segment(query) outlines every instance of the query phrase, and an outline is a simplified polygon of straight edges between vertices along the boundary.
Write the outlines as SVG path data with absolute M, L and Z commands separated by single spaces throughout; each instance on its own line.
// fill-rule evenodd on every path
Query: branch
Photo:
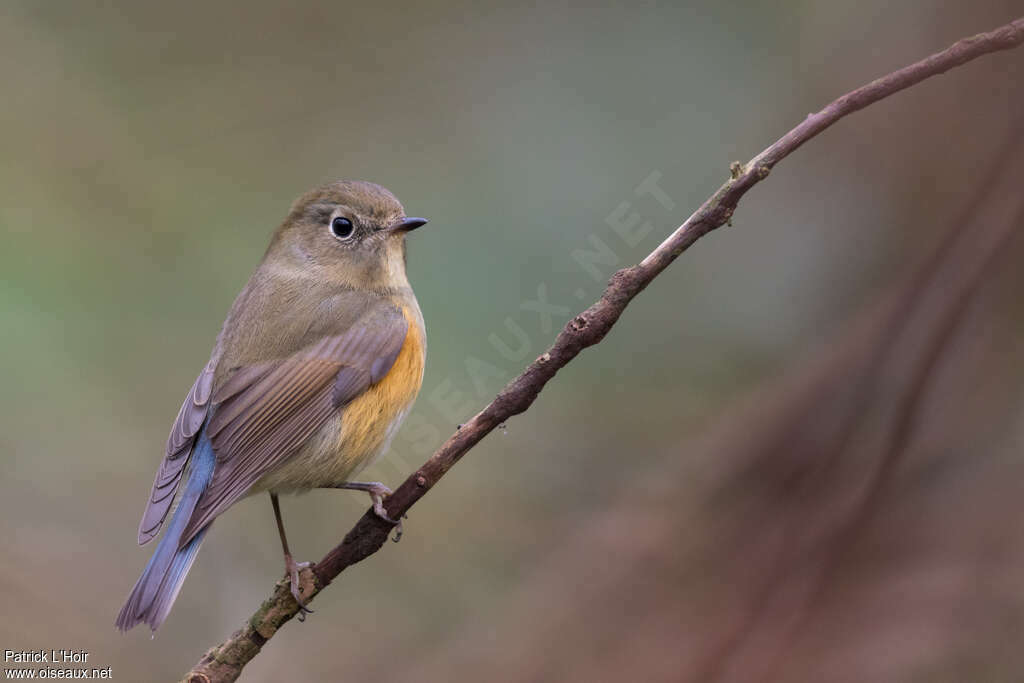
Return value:
M 627 305 L 659 274 L 699 238 L 728 222 L 740 200 L 750 188 L 768 176 L 773 167 L 805 143 L 844 117 L 904 89 L 989 53 L 1014 48 L 1024 42 L 1024 17 L 995 30 L 958 41 L 950 47 L 840 97 L 806 119 L 746 164 L 733 163 L 730 179 L 641 263 L 614 273 L 600 299 L 567 323 L 547 352 L 535 360 L 487 406 L 459 429 L 384 502 L 389 517 L 399 519 L 443 477 L 466 453 L 497 426 L 529 408 L 549 380 L 584 349 L 600 342 L 620 317 Z M 277 582 L 274 591 L 242 628 L 222 644 L 209 650 L 183 680 L 192 682 L 215 683 L 237 680 L 242 670 L 279 628 L 299 612 L 286 579 Z M 342 541 L 310 569 L 301 573 L 302 593 L 307 603 L 346 568 L 381 549 L 392 527 L 369 509 Z

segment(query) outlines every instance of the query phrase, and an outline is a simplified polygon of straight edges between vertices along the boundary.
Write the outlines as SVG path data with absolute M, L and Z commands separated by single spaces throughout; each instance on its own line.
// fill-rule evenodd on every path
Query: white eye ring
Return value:
M 331 220 L 330 227 L 331 233 L 337 238 L 341 240 L 348 240 L 354 235 L 354 226 L 350 219 L 343 216 L 336 216 Z

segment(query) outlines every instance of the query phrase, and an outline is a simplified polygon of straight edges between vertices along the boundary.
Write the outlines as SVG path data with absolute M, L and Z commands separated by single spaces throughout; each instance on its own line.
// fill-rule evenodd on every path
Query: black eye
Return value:
M 346 239 L 352 236 L 354 229 L 352 222 L 347 218 L 340 216 L 333 218 L 331 225 L 331 232 L 337 237 L 341 239 Z

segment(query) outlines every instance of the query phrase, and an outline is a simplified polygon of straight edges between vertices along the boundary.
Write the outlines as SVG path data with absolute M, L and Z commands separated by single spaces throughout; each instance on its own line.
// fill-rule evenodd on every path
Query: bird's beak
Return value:
M 388 228 L 388 231 L 393 232 L 409 232 L 425 225 L 429 220 L 425 218 L 413 217 L 407 217 L 396 223 Z

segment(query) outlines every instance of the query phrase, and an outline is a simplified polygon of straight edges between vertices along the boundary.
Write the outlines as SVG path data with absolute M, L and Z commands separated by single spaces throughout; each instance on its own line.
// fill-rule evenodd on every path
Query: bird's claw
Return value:
M 384 498 L 392 494 L 392 490 L 381 482 L 346 482 L 339 487 L 344 488 L 365 491 L 371 498 L 373 506 L 372 509 L 377 516 L 395 527 L 395 534 L 392 540 L 397 543 L 401 538 L 403 533 L 402 520 L 407 517 L 403 514 L 401 519 L 395 519 L 389 516 L 383 504 Z
M 381 483 L 379 486 L 368 491 L 373 503 L 373 509 L 376 515 L 382 519 L 394 525 L 395 531 L 392 541 L 396 543 L 399 542 L 403 534 L 403 527 L 402 520 L 408 516 L 403 515 L 398 520 L 388 516 L 387 512 L 383 505 L 383 500 L 384 496 L 390 495 L 393 491 Z
M 391 540 L 395 543 L 399 542 L 401 540 L 403 533 L 403 529 L 402 520 L 395 521 L 395 533 Z M 406 518 L 406 515 L 403 515 L 402 519 Z M 388 521 L 392 521 L 389 518 Z
M 290 592 L 297 603 L 299 607 L 298 620 L 303 623 L 307 614 L 312 614 L 313 610 L 309 609 L 302 598 L 299 579 L 299 571 L 307 568 L 311 566 L 311 562 L 295 562 L 289 555 L 286 559 L 286 568 L 290 581 Z

